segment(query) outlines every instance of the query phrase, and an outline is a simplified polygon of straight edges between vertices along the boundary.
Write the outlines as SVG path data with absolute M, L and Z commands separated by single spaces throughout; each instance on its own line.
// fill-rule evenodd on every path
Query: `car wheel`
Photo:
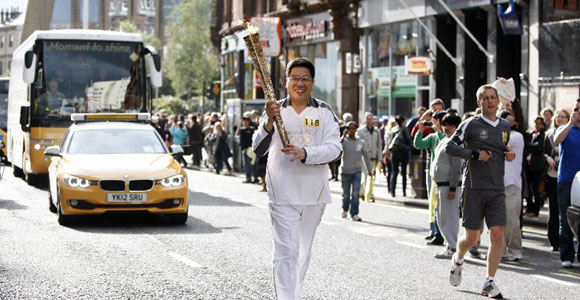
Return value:
M 24 178 L 27 183 L 31 186 L 35 186 L 38 182 L 38 176 L 36 175 L 31 174 L 24 172 Z
M 49 198 L 48 196 L 49 204 L 49 208 L 50 212 L 55 213 L 57 212 L 57 208 L 53 202 L 52 196 L 49 191 Z
M 67 216 L 62 213 L 61 202 L 59 197 L 57 200 L 57 210 L 58 222 L 61 226 L 65 226 L 70 225 L 72 216 Z
M 167 215 L 171 223 L 174 224 L 182 225 L 186 223 L 188 218 L 188 212 L 184 212 L 186 213 L 170 214 Z

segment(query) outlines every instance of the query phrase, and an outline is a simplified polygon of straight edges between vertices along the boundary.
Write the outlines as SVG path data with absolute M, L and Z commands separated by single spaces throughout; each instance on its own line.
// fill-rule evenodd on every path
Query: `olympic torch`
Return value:
M 250 55 L 252 62 L 260 80 L 261 80 L 263 89 L 267 102 L 276 102 L 276 98 L 269 71 L 265 62 L 262 46 L 259 35 L 259 29 L 246 21 L 243 21 L 243 24 L 237 27 L 238 30 L 244 30 L 248 33 L 243 39 Z M 290 142 L 281 117 L 277 116 L 274 120 L 283 145 L 285 147 L 290 144 Z

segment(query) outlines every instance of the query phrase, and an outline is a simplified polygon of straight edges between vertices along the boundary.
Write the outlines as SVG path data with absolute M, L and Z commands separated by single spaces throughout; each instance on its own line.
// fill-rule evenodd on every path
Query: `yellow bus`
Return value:
M 7 137 L 7 127 L 8 97 L 8 93 L 9 77 L 0 77 L 0 132 L 2 143 L 0 147 L 0 161 L 3 162 L 6 158 L 6 146 L 5 148 Z
M 64 133 L 71 123 L 70 116 L 74 113 L 117 113 L 150 112 L 153 87 L 161 86 L 161 70 L 159 57 L 155 49 L 143 44 L 141 35 L 109 31 L 108 30 L 58 30 L 36 31 L 19 46 L 13 54 L 9 89 L 8 112 L 7 157 L 12 164 L 15 176 L 23 177 L 29 184 L 33 184 L 39 175 L 47 175 L 50 159 L 43 154 L 45 148 L 52 145 L 60 145 Z

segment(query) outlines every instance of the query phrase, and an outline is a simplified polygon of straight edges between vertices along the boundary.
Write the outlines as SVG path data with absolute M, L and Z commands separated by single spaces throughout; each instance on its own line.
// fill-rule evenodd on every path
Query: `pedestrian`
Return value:
M 273 230 L 274 249 L 273 268 L 276 299 L 299 299 L 301 290 L 311 256 L 312 245 L 316 230 L 320 222 L 326 206 L 331 200 L 328 178 L 328 163 L 335 160 L 341 155 L 342 149 L 340 142 L 338 119 L 327 102 L 310 97 L 314 85 L 315 67 L 307 58 L 298 58 L 289 62 L 286 69 L 286 87 L 289 97 L 275 102 L 267 102 L 264 115 L 253 138 L 253 149 L 258 156 L 268 153 L 267 182 L 269 208 Z M 291 145 L 284 146 L 274 124 L 276 117 L 282 118 Z
M 448 259 L 456 252 L 457 239 L 459 230 L 459 213 L 460 204 L 462 159 L 448 155 L 445 151 L 447 144 L 461 122 L 461 118 L 454 114 L 447 113 L 441 120 L 441 124 L 442 130 L 445 136 L 437 145 L 433 150 L 434 155 L 431 166 L 431 174 L 439 201 L 437 205 L 437 218 L 438 228 L 447 245 L 446 249 L 442 252 L 435 255 L 435 258 Z M 422 133 L 419 132 L 416 137 Z
M 185 141 L 187 136 L 187 132 L 184 128 L 184 126 L 183 122 L 179 121 L 178 122 L 173 124 L 169 131 L 172 137 L 172 144 L 174 145 L 178 145 L 182 147 L 185 145 Z M 183 157 L 182 153 L 180 153 L 176 155 L 177 162 L 178 161 L 182 166 L 186 166 L 186 162 L 184 158 Z
M 551 108 L 547 107 L 546 107 L 541 110 L 540 115 L 543 119 L 545 123 L 545 128 L 548 129 L 552 127 L 554 112 Z
M 560 256 L 563 268 L 571 268 L 576 254 L 580 262 L 580 251 L 574 248 L 573 235 L 567 220 L 566 212 L 571 203 L 571 190 L 572 182 L 576 173 L 580 171 L 580 118 L 578 118 L 578 110 L 580 110 L 580 98 L 578 98 L 571 114 L 568 123 L 558 128 L 555 135 L 555 144 L 560 146 L 560 160 L 558 168 L 558 201 L 560 217 L 560 242 L 559 244 Z
M 544 142 L 545 140 L 544 121 L 542 117 L 538 116 L 535 120 L 535 129 L 531 136 L 531 141 L 527 158 L 527 163 L 529 167 L 529 176 L 528 181 L 532 189 L 532 193 L 527 202 L 526 216 L 531 217 L 537 217 L 541 208 L 544 206 L 544 200 L 543 191 L 540 190 L 540 186 L 543 180 L 546 169 L 546 163 L 544 155 Z
M 559 216 L 557 191 L 558 165 L 560 160 L 559 145 L 556 145 L 554 139 L 557 128 L 568 123 L 571 114 L 565 109 L 558 109 L 555 113 L 555 117 L 552 128 L 550 128 L 546 135 L 544 146 L 544 153 L 548 166 L 546 174 L 546 196 L 548 199 L 549 210 L 548 229 L 548 238 L 552 251 L 559 251 Z
M 213 146 L 212 151 L 213 156 L 215 160 L 214 167 L 216 174 L 220 174 L 225 164 L 227 171 L 227 175 L 232 175 L 232 168 L 228 162 L 228 158 L 232 156 L 229 146 L 227 142 L 227 133 L 223 130 L 221 122 L 219 121 L 214 124 L 212 133 L 210 137 Z
M 251 147 L 252 143 L 252 137 L 256 129 L 256 128 L 251 122 L 249 115 L 245 115 L 242 119 L 237 131 L 240 138 L 240 148 L 242 152 L 243 161 L 243 165 L 246 177 L 244 183 L 259 183 L 258 177 L 257 164 L 256 156 L 253 151 Z
M 195 168 L 199 168 L 201 163 L 202 156 L 203 136 L 201 125 L 198 121 L 198 115 L 192 115 L 190 119 L 191 121 L 191 126 L 187 129 L 189 139 L 189 143 L 191 148 L 192 160 L 192 166 Z
M 514 161 L 506 161 L 504 167 L 504 178 L 506 210 L 506 225 L 503 244 L 504 248 L 502 260 L 509 261 L 519 261 L 522 257 L 522 233 L 520 223 L 522 208 L 522 163 L 525 144 L 523 135 L 516 130 L 518 125 L 512 112 L 505 110 L 500 112 L 499 117 L 506 120 L 511 126 L 509 142 L 508 145 L 515 155 Z
M 165 130 L 160 124 L 160 119 L 158 115 L 153 115 L 151 119 L 151 124 L 159 134 L 163 139 L 165 136 Z
M 365 126 L 361 126 L 357 131 L 357 135 L 365 143 L 365 147 L 370 157 L 372 172 L 364 173 L 363 178 L 363 185 L 361 186 L 360 195 L 363 200 L 370 202 L 375 202 L 374 192 L 373 194 L 375 175 L 374 169 L 376 168 L 381 156 L 382 151 L 381 144 L 380 132 L 379 128 L 375 127 L 374 115 L 370 112 L 365 112 Z M 370 173 L 374 175 L 369 176 Z
M 395 118 L 391 118 L 385 130 L 385 134 L 384 138 L 385 142 L 385 145 L 383 149 L 383 164 L 386 170 L 386 175 L 384 170 L 383 173 L 386 177 L 388 189 L 388 193 L 392 193 L 391 181 L 392 175 L 392 163 L 390 158 L 391 156 L 390 150 L 388 148 L 389 137 L 394 136 L 393 129 L 397 127 L 397 123 Z
M 395 128 L 393 128 L 391 135 L 388 139 L 388 150 L 390 151 L 390 155 L 393 172 L 391 179 L 391 195 L 394 199 L 395 195 L 396 186 L 397 176 L 401 172 L 402 182 L 402 188 L 403 196 L 406 196 L 406 188 L 407 166 L 409 158 L 409 154 L 412 144 L 412 139 L 407 127 L 404 127 L 405 117 L 401 115 L 398 115 L 394 118 L 397 124 Z
M 440 142 L 445 136 L 441 126 L 441 120 L 446 115 L 445 111 L 432 112 L 429 121 L 425 120 L 420 120 L 417 125 L 418 130 L 413 139 L 413 146 L 417 149 L 427 149 L 430 154 L 429 162 L 433 161 L 435 157 L 435 149 Z M 436 189 L 433 189 L 432 179 L 433 167 L 431 163 L 427 163 L 427 168 L 428 172 L 426 178 L 427 181 L 431 182 L 431 185 L 428 185 L 429 211 L 430 231 L 427 244 L 432 245 L 443 245 L 444 239 L 439 230 L 437 221 L 436 220 L 436 214 L 438 199 Z M 423 135 L 425 126 L 430 126 L 434 132 L 426 136 Z
M 449 271 L 449 279 L 452 286 L 457 286 L 461 283 L 464 254 L 478 242 L 483 219 L 490 231 L 490 245 L 488 253 L 487 270 L 482 291 L 482 295 L 494 298 L 501 298 L 501 293 L 494 280 L 495 275 L 502 257 L 503 245 L 503 233 L 506 223 L 506 210 L 504 188 L 504 166 L 505 160 L 512 161 L 515 157 L 507 145 L 509 141 L 510 126 L 508 122 L 495 116 L 499 105 L 498 92 L 490 85 L 483 85 L 476 91 L 477 105 L 481 108 L 482 113 L 463 122 L 455 133 L 445 150 L 450 155 L 460 157 L 467 161 L 462 182 L 463 186 L 463 225 L 466 234 L 458 241 L 457 250 L 452 259 L 452 265 Z
M 373 172 L 372 166 L 369 155 L 364 142 L 360 138 L 356 136 L 358 125 L 353 121 L 347 122 L 347 129 L 342 136 L 341 140 L 343 151 L 343 161 L 341 173 L 342 193 L 343 207 L 342 218 L 346 218 L 350 209 L 350 214 L 353 221 L 363 221 L 359 215 L 359 192 L 361 181 L 361 171 L 369 173 Z M 365 165 L 365 170 L 363 170 L 363 161 Z

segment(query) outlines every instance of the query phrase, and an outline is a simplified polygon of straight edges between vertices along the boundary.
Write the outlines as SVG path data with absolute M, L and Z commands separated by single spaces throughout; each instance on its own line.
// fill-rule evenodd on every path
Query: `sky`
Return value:
M 20 12 L 25 12 L 28 2 L 28 0 L 0 0 L 0 9 L 5 9 L 3 10 L 9 9 L 12 7 L 18 7 Z

